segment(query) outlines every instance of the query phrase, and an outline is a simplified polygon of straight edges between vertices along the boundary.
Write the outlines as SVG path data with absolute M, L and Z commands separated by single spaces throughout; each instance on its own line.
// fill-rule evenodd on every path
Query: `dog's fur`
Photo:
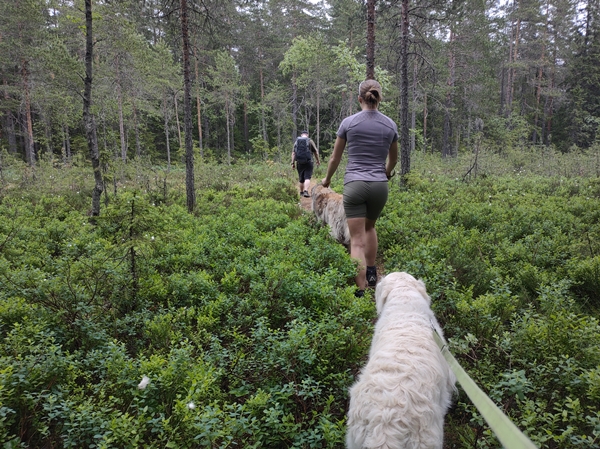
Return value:
M 375 297 L 378 320 L 376 324 L 367 365 L 363 368 L 358 381 L 350 390 L 346 443 L 348 449 L 441 449 L 443 445 L 443 429 L 444 417 L 450 404 L 456 379 L 433 338 L 432 325 L 443 338 L 442 331 L 430 307 L 431 302 L 423 282 L 404 272 L 394 272 L 382 279 L 376 288 Z
M 312 209 L 316 215 L 317 219 L 329 225 L 330 229 L 330 233 L 333 238 L 339 242 L 347 246 L 350 244 L 350 235 L 344 210 L 343 203 L 343 196 L 326 187 L 319 183 L 313 187 L 311 191 L 312 201 Z

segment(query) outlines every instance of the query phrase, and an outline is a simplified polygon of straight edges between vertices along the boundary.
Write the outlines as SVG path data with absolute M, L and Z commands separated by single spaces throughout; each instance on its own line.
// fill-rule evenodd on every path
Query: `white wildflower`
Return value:
M 192 410 L 195 409 L 196 406 L 195 406 L 194 402 L 189 402 L 187 405 L 188 409 Z
M 141 381 L 138 385 L 138 389 L 143 390 L 146 388 L 150 381 L 149 377 L 148 377 L 145 375 L 144 375 Z

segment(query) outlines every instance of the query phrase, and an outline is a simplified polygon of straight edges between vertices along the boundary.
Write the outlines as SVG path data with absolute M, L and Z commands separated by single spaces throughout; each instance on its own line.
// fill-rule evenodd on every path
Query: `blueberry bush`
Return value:
M 190 215 L 185 208 L 184 171 L 176 166 L 166 170 L 140 161 L 124 166 L 104 194 L 101 216 L 92 220 L 88 214 L 92 177 L 84 162 L 67 167 L 41 161 L 34 178 L 22 176 L 23 167 L 5 156 L 0 189 L 0 441 L 5 448 L 292 448 L 343 448 L 347 392 L 368 353 L 375 314 L 371 291 L 363 298 L 353 297 L 355 265 L 344 247 L 332 241 L 327 230 L 298 205 L 294 174 L 287 166 L 272 163 L 225 165 L 200 163 L 196 166 L 197 209 Z M 581 163 L 556 154 L 539 162 L 529 152 L 480 155 L 476 173 L 469 154 L 448 161 L 415 153 L 412 172 L 401 186 L 394 177 L 388 203 L 378 224 L 380 264 L 388 271 L 407 271 L 424 280 L 453 352 L 470 376 L 540 448 L 600 448 L 600 183 L 597 177 L 579 175 Z M 497 448 L 499 442 L 460 388 L 446 422 L 446 448 Z M 341 192 L 341 174 L 334 177 L 333 188 Z

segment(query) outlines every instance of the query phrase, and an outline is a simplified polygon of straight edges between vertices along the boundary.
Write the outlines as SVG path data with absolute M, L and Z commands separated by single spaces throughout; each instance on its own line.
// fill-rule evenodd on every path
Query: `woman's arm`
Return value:
M 329 160 L 327 168 L 327 173 L 325 178 L 323 178 L 322 183 L 324 187 L 328 187 L 330 185 L 332 176 L 336 171 L 338 167 L 341 160 L 344 149 L 346 144 L 346 140 L 338 136 L 334 144 L 334 148 Z
M 392 172 L 397 164 L 398 158 L 398 142 L 396 141 L 390 145 L 386 167 L 386 175 L 389 180 L 392 176 Z

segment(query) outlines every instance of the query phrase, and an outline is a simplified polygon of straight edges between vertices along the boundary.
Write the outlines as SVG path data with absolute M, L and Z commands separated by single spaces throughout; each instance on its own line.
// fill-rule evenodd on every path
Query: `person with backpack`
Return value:
M 333 151 L 329 159 L 326 176 L 322 181 L 323 187 L 328 187 L 347 147 L 348 158 L 344 178 L 343 202 L 350 235 L 350 256 L 358 261 L 358 273 L 355 279 L 357 287 L 356 296 L 363 297 L 366 286 L 373 287 L 377 284 L 377 271 L 375 265 L 378 243 L 375 225 L 388 199 L 388 182 L 398 161 L 398 132 L 396 122 L 377 110 L 382 98 L 381 84 L 371 79 L 362 82 L 359 86 L 358 100 L 361 107 L 361 111 L 344 119 L 339 126 Z
M 308 131 L 302 130 L 294 145 L 291 157 L 291 165 L 297 168 L 299 179 L 300 196 L 309 197 L 308 191 L 314 167 L 313 160 L 313 154 L 318 166 L 320 162 L 318 149 L 312 139 L 308 137 Z

